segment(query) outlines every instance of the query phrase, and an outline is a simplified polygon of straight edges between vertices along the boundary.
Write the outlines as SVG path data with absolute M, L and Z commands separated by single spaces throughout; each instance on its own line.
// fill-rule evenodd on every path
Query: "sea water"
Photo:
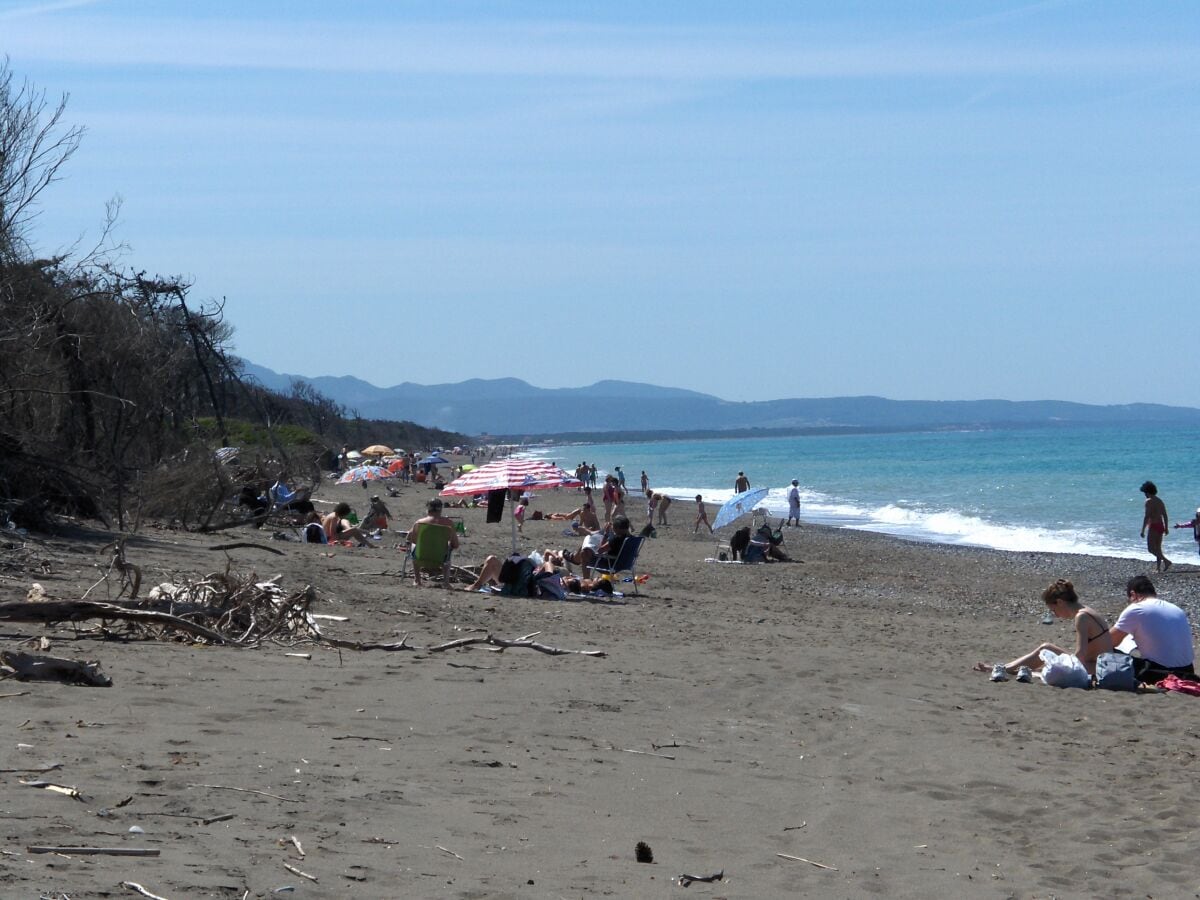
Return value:
M 764 505 L 774 516 L 787 516 L 786 492 L 793 477 L 800 482 L 803 521 L 886 533 L 919 540 L 1011 550 L 1044 551 L 1147 558 L 1144 541 L 1139 536 L 1145 499 L 1137 488 L 1147 479 L 1155 481 L 1174 523 L 1192 520 L 1200 503 L 1200 429 L 1190 428 L 1058 428 L 829 435 L 530 447 L 531 455 L 552 459 L 571 472 L 582 461 L 595 462 L 603 474 L 621 465 L 629 487 L 636 495 L 644 469 L 651 487 L 673 497 L 672 522 L 691 525 L 696 493 L 715 506 L 731 496 L 737 472 L 744 471 L 754 487 L 771 487 Z M 1191 529 L 1170 532 L 1165 545 L 1168 556 L 1187 561 L 1197 557 Z

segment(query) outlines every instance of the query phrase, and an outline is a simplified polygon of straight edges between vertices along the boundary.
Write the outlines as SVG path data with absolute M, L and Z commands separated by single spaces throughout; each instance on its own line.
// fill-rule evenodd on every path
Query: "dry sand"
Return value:
M 803 563 L 742 566 L 704 564 L 715 542 L 692 534 L 689 504 L 675 503 L 673 521 L 642 553 L 649 582 L 623 605 L 520 600 L 417 587 L 401 580 L 394 538 L 363 551 L 269 541 L 269 531 L 203 536 L 152 528 L 130 542 L 129 558 L 147 569 L 146 583 L 191 578 L 225 567 L 225 554 L 207 548 L 231 540 L 260 540 L 284 551 L 283 558 L 252 549 L 231 551 L 233 569 L 317 587 L 322 612 L 350 617 L 328 633 L 349 639 L 386 640 L 407 632 L 418 646 L 489 632 L 511 638 L 537 631 L 547 645 L 607 651 L 606 658 L 509 651 L 357 652 L 310 648 L 312 660 L 288 657 L 282 645 L 253 650 L 74 637 L 70 629 L 55 629 L 51 653 L 99 660 L 115 684 L 106 689 L 8 681 L 0 689 L 6 722 L 0 897 L 136 897 L 127 880 L 161 897 L 364 897 L 545 898 L 681 896 L 677 876 L 724 872 L 725 880 L 686 888 L 700 897 L 1180 897 L 1196 895 L 1195 840 L 1200 814 L 1193 792 L 1200 701 L 1183 696 L 1077 691 L 990 681 L 970 664 L 1009 657 L 1047 639 L 1070 643 L 1069 624 L 1041 625 L 1040 589 L 1055 577 L 1072 577 L 1088 602 L 1115 616 L 1125 578 L 1145 568 L 1134 561 L 951 548 L 813 527 L 787 530 L 787 548 Z M 19 599 L 34 579 L 55 597 L 76 598 L 97 579 L 104 535 L 31 542 L 50 574 L 2 568 L 6 599 Z M 509 547 L 509 524 L 485 526 L 483 510 L 463 510 L 469 538 L 455 560 L 467 564 Z M 32 845 L 153 848 L 155 858 L 29 854 Z M 1182 564 L 1159 581 L 1162 594 L 1195 606 L 1198 570 Z M 528 522 L 524 548 L 563 546 L 562 522 Z M 433 492 L 414 485 L 388 503 L 406 527 Z M 80 789 L 84 801 L 19 784 L 53 762 L 62 767 L 42 777 Z M 360 487 L 325 487 L 318 497 L 366 503 Z M 569 510 L 577 494 L 540 495 L 534 508 Z M 45 633 L 37 626 L 9 625 L 2 646 Z M 638 841 L 651 845 L 655 864 L 634 861 Z

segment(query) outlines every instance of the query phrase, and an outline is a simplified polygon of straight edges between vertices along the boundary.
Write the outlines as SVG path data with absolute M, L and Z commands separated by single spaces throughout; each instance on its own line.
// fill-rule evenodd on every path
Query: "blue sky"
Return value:
M 107 200 L 119 196 L 127 265 L 193 280 L 193 299 L 224 298 L 240 354 L 282 372 L 357 376 L 379 385 L 516 376 L 543 387 L 578 386 L 606 377 L 691 388 L 734 400 L 872 394 L 901 399 L 1063 399 L 1097 403 L 1160 402 L 1200 407 L 1196 316 L 1200 285 L 1200 10 L 1194 2 L 705 2 L 206 2 L 0 1 L 0 46 L 15 73 L 53 94 L 70 93 L 67 118 L 88 132 L 63 181 L 46 192 L 34 237 L 43 252 L 95 238 Z

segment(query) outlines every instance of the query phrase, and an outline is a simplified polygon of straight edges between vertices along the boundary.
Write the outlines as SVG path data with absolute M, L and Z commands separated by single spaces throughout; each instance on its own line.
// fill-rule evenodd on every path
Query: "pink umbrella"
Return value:
M 508 490 L 519 489 L 524 491 L 543 490 L 561 486 L 579 487 L 581 482 L 572 475 L 554 464 L 544 460 L 510 458 L 491 462 L 463 475 L 446 485 L 440 494 L 450 496 L 474 495 L 502 489 Z M 512 522 L 512 546 L 514 553 L 517 548 L 516 522 Z
M 474 495 L 500 489 L 540 490 L 563 486 L 577 487 L 582 483 L 572 475 L 551 462 L 533 459 L 504 459 L 491 462 L 463 475 L 446 485 L 440 494 L 450 496 Z

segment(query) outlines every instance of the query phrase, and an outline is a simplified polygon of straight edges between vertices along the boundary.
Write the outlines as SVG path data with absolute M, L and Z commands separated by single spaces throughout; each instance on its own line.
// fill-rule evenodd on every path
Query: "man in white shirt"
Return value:
M 789 515 L 785 525 L 792 525 L 793 518 L 795 521 L 795 525 L 799 527 L 800 509 L 800 494 L 798 486 L 798 480 L 793 479 L 790 487 L 787 493 L 787 497 L 789 508 Z
M 1140 682 L 1156 683 L 1171 674 L 1190 679 L 1195 679 L 1192 631 L 1185 612 L 1180 607 L 1156 597 L 1156 589 L 1148 577 L 1139 574 L 1127 582 L 1127 596 L 1128 604 L 1110 630 L 1113 646 L 1117 646 L 1128 636 L 1132 636 L 1141 657 L 1134 660 L 1134 670 Z

